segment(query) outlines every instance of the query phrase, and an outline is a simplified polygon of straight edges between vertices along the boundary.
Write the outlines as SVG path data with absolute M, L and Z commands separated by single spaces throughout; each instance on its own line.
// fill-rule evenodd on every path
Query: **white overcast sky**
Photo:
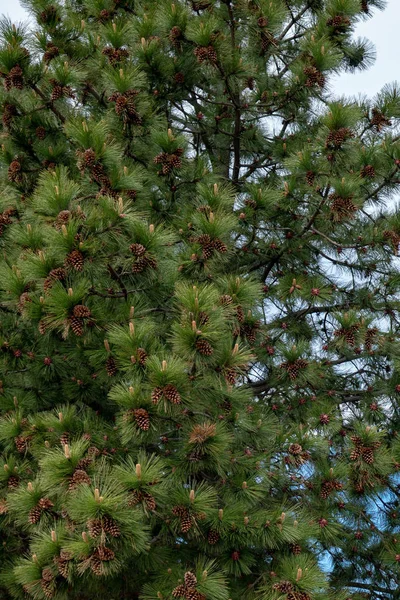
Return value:
M 388 0 L 386 9 L 382 12 L 376 11 L 373 18 L 359 24 L 356 34 L 360 37 L 365 37 L 372 41 L 376 48 L 377 56 L 375 64 L 366 71 L 355 74 L 349 74 L 343 73 L 335 78 L 332 84 L 332 91 L 336 94 L 350 96 L 366 95 L 371 97 L 381 90 L 385 84 L 395 81 L 400 81 L 400 63 L 397 49 L 400 20 L 400 0 Z M 28 17 L 17 0 L 0 0 L 0 14 L 6 14 L 14 21 L 24 20 Z

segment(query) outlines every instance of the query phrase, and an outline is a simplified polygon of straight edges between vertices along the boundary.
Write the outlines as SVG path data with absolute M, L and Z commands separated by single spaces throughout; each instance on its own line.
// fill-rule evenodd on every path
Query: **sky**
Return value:
M 375 64 L 366 71 L 354 74 L 348 73 L 343 73 L 335 77 L 331 83 L 331 88 L 334 95 L 356 96 L 360 94 L 372 97 L 380 91 L 385 84 L 400 80 L 400 69 L 396 41 L 399 34 L 400 12 L 400 0 L 388 0 L 386 9 L 382 11 L 376 11 L 373 18 L 360 23 L 357 28 L 356 36 L 367 38 L 372 41 L 376 49 L 377 57 Z M 17 0 L 0 0 L 0 14 L 6 14 L 14 21 L 26 20 L 27 15 Z

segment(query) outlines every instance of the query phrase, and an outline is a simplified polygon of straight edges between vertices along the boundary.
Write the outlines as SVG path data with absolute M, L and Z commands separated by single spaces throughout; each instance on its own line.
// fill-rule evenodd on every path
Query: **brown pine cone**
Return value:
M 85 471 L 80 469 L 76 469 L 71 478 L 70 478 L 68 490 L 71 491 L 75 490 L 78 486 L 82 484 L 86 484 L 90 485 L 91 481 L 91 480 L 89 476 Z
M 203 339 L 198 339 L 195 344 L 196 348 L 196 349 L 201 355 L 206 356 L 210 356 L 212 355 L 214 351 L 211 345 L 207 340 Z
M 135 409 L 133 413 L 138 427 L 142 430 L 145 431 L 149 430 L 150 426 L 150 419 L 149 414 L 147 410 L 143 408 L 137 408 L 139 409 Z
M 116 363 L 113 357 L 109 356 L 106 361 L 106 371 L 108 376 L 110 377 L 114 376 L 118 372 L 118 368 Z
M 84 327 L 83 320 L 80 318 L 74 316 L 69 318 L 69 324 L 73 332 L 77 337 L 81 337 L 83 335 L 84 331 Z
M 102 526 L 104 531 L 109 534 L 113 537 L 118 537 L 122 534 L 121 533 L 120 529 L 116 521 L 107 515 L 103 517 L 102 522 Z
M 91 519 L 87 521 L 86 525 L 89 535 L 92 539 L 96 538 L 100 536 L 102 532 L 102 521 L 99 519 Z
M 38 506 L 36 506 L 30 510 L 28 520 L 30 524 L 34 524 L 38 523 L 40 519 L 42 514 L 42 509 Z
M 89 308 L 87 306 L 80 304 L 82 305 L 75 305 L 73 309 L 73 313 L 74 317 L 81 318 L 87 318 L 91 316 L 91 312 Z
M 79 272 L 83 270 L 84 264 L 84 257 L 82 253 L 78 250 L 72 250 L 67 256 L 65 262 L 66 266 L 70 267 Z

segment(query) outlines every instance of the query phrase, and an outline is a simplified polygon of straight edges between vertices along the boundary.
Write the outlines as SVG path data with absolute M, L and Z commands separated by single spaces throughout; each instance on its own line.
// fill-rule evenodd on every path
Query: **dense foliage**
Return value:
M 28 26 L 1 21 L 0 74 L 1 78 L 0 273 L 0 533 L 0 596 L 6 600 L 36 599 L 247 600 L 351 600 L 400 597 L 400 514 L 398 505 L 400 360 L 398 305 L 400 222 L 393 197 L 400 183 L 399 92 L 389 85 L 374 99 L 333 99 L 328 80 L 334 73 L 368 67 L 374 55 L 368 41 L 354 39 L 355 25 L 384 6 L 379 0 L 24 0 L 33 20 Z

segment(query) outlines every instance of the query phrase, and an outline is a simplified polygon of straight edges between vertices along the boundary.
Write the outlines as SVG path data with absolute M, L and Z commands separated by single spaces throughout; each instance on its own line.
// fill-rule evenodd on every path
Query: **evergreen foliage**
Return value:
M 400 184 L 400 91 L 388 84 L 375 99 L 333 99 L 328 78 L 337 72 L 367 68 L 375 56 L 370 43 L 354 38 L 355 25 L 385 5 L 380 0 L 24 0 L 33 20 L 30 26 L 0 22 L 1 130 L 0 171 L 0 450 L 0 591 L 4 600 L 88 600 L 92 598 L 158 600 L 347 600 L 400 598 L 399 426 L 400 356 L 398 311 L 400 220 L 393 198 Z

